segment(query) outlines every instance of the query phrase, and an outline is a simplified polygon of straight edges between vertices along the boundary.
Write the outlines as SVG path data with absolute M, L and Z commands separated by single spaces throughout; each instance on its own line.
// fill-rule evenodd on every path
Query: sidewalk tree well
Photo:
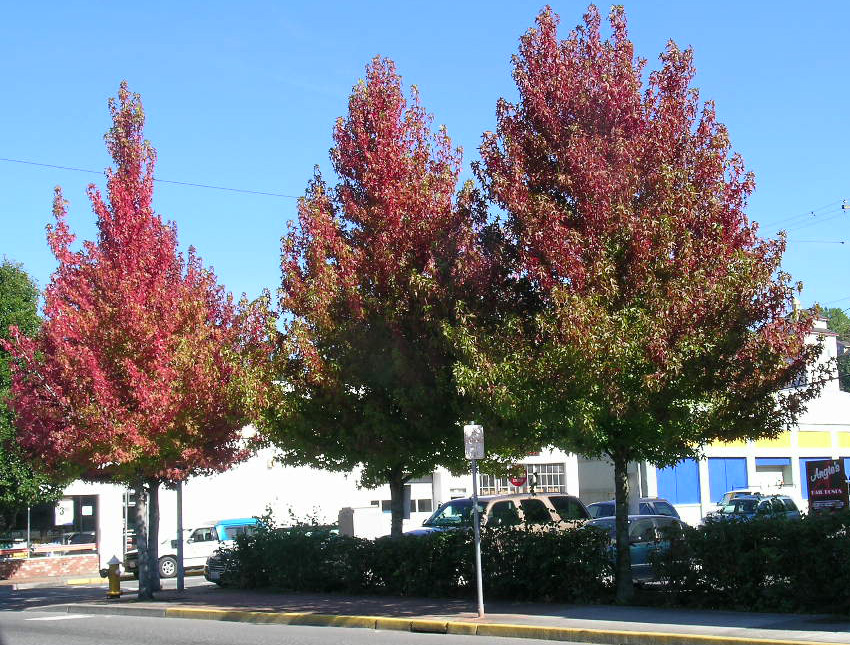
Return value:
M 48 227 L 48 242 L 59 264 L 44 295 L 44 321 L 33 339 L 13 329 L 12 340 L 4 346 L 12 356 L 12 400 L 21 448 L 56 472 L 68 467 L 87 479 L 132 485 L 140 494 L 137 509 L 150 508 L 150 513 L 139 513 L 138 536 L 141 597 L 149 597 L 159 582 L 156 563 L 158 541 L 157 496 L 161 482 L 172 482 L 194 474 L 220 471 L 248 455 L 239 435 L 252 410 L 264 405 L 266 340 L 273 326 L 264 301 L 234 303 L 190 247 L 186 257 L 178 249 L 176 225 L 163 222 L 152 208 L 155 151 L 143 137 L 144 115 L 140 98 L 122 83 L 117 100 L 110 100 L 113 125 L 104 139 L 116 167 L 107 171 L 107 201 L 93 184 L 88 191 L 97 219 L 98 238 L 73 251 L 74 238 L 66 222 L 66 203 L 57 187 L 54 203 L 55 224 Z
M 609 458 L 614 465 L 617 506 L 618 599 L 625 603 L 632 596 L 627 529 L 628 490 L 627 463 L 643 459 L 662 467 L 698 453 L 700 446 L 716 440 L 775 436 L 792 424 L 819 387 L 816 378 L 806 388 L 782 389 L 813 362 L 819 349 L 804 343 L 812 322 L 806 314 L 790 315 L 795 286 L 779 266 L 785 239 L 762 240 L 744 211 L 755 182 L 731 147 L 726 128 L 716 121 L 713 103 L 701 104 L 692 83 L 694 55 L 670 42 L 660 58 L 661 67 L 643 80 L 644 61 L 635 58 L 621 6 L 610 13 L 611 37 L 601 37 L 599 11 L 591 5 L 582 24 L 563 40 L 558 37 L 558 17 L 547 7 L 522 39 L 513 66 L 519 101 L 498 101 L 496 133 L 485 133 L 477 172 L 491 200 L 505 212 L 504 232 L 516 259 L 514 274 L 523 278 L 537 309 L 530 314 L 505 311 L 503 324 L 492 328 L 468 326 L 452 332 L 465 358 L 457 367 L 458 382 L 471 394 L 540 436 L 540 442 L 588 456 Z
M 29 506 L 56 501 L 62 494 L 64 480 L 57 480 L 40 471 L 22 452 L 16 441 L 13 414 L 8 405 L 11 386 L 10 354 L 0 346 L 0 536 L 15 525 L 16 518 Z M 37 334 L 40 323 L 38 312 L 39 291 L 30 277 L 19 264 L 4 259 L 0 264 L 0 340 L 8 340 L 10 326 L 14 325 L 24 336 L 31 337 Z
M 462 152 L 453 147 L 444 127 L 434 133 L 414 87 L 408 103 L 393 62 L 377 57 L 367 66 L 366 78 L 352 89 L 347 117 L 337 120 L 331 157 L 339 183 L 331 189 L 317 171 L 298 207 L 299 220 L 282 240 L 282 284 L 279 309 L 288 317 L 279 354 L 282 402 L 268 415 L 269 433 L 286 461 L 345 471 L 361 466 L 363 485 L 390 484 L 393 536 L 402 534 L 404 484 L 412 478 L 430 474 L 438 464 L 458 470 L 465 466 L 461 426 L 469 413 L 457 390 L 452 369 L 456 356 L 441 327 L 453 319 L 455 302 L 481 295 L 488 266 L 479 244 L 485 212 L 475 206 L 474 191 L 468 185 L 455 197 Z

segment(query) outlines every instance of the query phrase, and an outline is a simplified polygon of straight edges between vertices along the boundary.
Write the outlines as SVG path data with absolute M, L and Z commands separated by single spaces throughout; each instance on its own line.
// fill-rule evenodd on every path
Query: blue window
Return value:
M 763 466 L 781 466 L 783 467 L 791 465 L 791 458 L 779 458 L 756 458 L 755 463 L 756 467 Z
M 675 504 L 688 504 L 700 502 L 700 484 L 698 463 L 692 459 L 687 459 L 674 466 L 657 470 L 658 496 L 664 498 Z
M 808 482 L 806 474 L 806 463 L 813 461 L 818 461 L 829 460 L 829 457 L 815 457 L 813 458 L 800 458 L 800 471 L 801 493 L 803 499 L 808 499 Z
M 725 492 L 748 487 L 747 471 L 745 458 L 708 458 L 710 500 L 718 503 Z

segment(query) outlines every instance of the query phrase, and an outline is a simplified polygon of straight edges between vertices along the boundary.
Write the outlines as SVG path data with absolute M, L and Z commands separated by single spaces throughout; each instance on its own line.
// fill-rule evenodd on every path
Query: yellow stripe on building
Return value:
M 791 447 L 791 436 L 790 432 L 784 432 L 774 439 L 762 439 L 755 441 L 755 446 L 759 448 L 786 448 Z
M 850 448 L 850 432 L 836 432 L 837 440 L 837 448 Z
M 832 448 L 831 434 L 829 432 L 817 431 L 800 431 L 798 434 L 798 446 L 801 448 Z

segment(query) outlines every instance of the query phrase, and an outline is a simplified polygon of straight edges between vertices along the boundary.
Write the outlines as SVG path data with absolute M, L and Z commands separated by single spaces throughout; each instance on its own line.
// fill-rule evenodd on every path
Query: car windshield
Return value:
M 441 505 L 423 524 L 423 526 L 441 527 L 472 526 L 471 518 L 472 510 L 472 501 L 468 499 L 458 499 Z M 479 503 L 479 513 L 482 513 L 482 509 Z
M 759 500 L 738 498 L 732 500 L 722 508 L 721 512 L 725 514 L 747 514 L 755 512 Z

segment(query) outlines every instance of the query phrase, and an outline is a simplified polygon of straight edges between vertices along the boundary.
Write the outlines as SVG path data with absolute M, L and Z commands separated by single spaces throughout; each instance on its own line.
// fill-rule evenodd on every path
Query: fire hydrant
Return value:
M 116 599 L 121 597 L 119 566 L 121 563 L 115 555 L 108 562 L 108 572 L 107 576 L 109 581 L 109 589 L 107 595 L 107 599 Z

